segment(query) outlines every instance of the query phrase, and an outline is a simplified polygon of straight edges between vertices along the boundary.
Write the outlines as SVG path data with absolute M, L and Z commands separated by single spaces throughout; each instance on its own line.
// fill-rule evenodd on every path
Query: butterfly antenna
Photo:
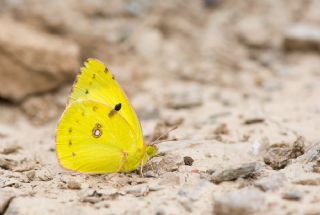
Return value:
M 178 126 L 175 126 L 169 130 L 168 131 L 161 135 L 153 141 L 151 141 L 153 142 L 149 144 L 150 146 L 158 144 L 162 142 L 166 141 L 168 140 L 160 141 L 159 141 L 160 139 L 166 136 L 171 132 L 178 128 Z M 159 142 L 157 142 L 158 140 Z

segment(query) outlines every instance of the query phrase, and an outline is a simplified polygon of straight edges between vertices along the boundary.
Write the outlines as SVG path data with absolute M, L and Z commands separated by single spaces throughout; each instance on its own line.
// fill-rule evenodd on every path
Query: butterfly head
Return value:
M 148 145 L 146 149 L 146 154 L 147 152 L 148 157 L 152 157 L 156 155 L 158 151 L 158 148 L 154 145 Z

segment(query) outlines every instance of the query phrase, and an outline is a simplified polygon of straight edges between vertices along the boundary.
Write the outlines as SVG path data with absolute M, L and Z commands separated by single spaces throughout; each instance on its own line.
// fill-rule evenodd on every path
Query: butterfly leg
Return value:
M 125 152 L 121 152 L 123 153 L 123 160 L 120 166 L 116 172 L 118 172 L 116 173 L 120 172 L 127 160 L 127 155 L 129 155 Z
M 140 169 L 139 167 L 139 172 L 141 177 L 144 177 L 143 170 L 143 160 L 141 160 Z

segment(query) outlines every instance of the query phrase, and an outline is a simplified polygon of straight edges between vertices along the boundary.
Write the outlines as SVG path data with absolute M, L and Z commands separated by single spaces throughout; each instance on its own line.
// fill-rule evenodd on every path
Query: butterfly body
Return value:
M 64 168 L 81 172 L 101 173 L 122 172 L 127 172 L 132 171 L 145 164 L 151 155 L 148 151 L 151 146 L 147 146 L 144 142 L 140 123 L 135 112 L 113 76 L 100 61 L 93 59 L 89 59 L 82 70 L 75 83 L 66 108 L 62 116 L 57 129 L 56 149 L 60 163 Z

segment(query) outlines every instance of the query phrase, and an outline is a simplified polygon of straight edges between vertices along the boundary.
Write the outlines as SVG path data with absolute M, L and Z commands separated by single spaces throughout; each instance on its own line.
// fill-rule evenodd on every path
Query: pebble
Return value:
M 189 166 L 193 166 L 192 165 L 194 161 L 193 158 L 189 156 L 185 156 L 183 159 L 185 165 Z
M 292 148 L 289 144 L 285 143 L 280 143 L 271 145 L 267 150 L 264 156 L 264 162 L 268 165 L 272 167 L 273 169 L 277 170 L 285 168 L 287 166 L 291 159 L 294 159 L 304 154 L 304 143 L 305 141 L 303 137 L 298 137 L 296 141 L 294 142 Z
M 289 145 L 285 143 L 282 143 L 278 144 L 274 144 L 269 147 L 268 148 L 264 156 L 264 163 L 270 166 L 274 169 L 277 170 L 285 168 L 289 162 L 289 158 L 291 151 L 291 149 Z
M 179 189 L 177 194 L 182 197 L 184 197 L 191 201 L 192 202 L 197 201 L 202 199 L 202 198 L 208 190 L 212 190 L 211 189 L 212 184 L 205 180 L 200 180 L 192 184 L 186 185 L 186 184 Z
M 152 184 L 148 185 L 149 187 L 149 191 L 158 191 L 163 189 L 166 187 L 156 184 Z
M 214 130 L 214 134 L 219 135 L 226 135 L 230 133 L 230 132 L 228 128 L 227 124 L 223 123 L 221 124 Z
M 255 214 L 259 214 L 258 212 L 264 209 L 265 197 L 262 192 L 256 189 L 252 188 L 243 188 L 245 189 L 237 190 L 233 191 L 219 195 L 214 197 L 214 214 L 219 215 L 231 215 L 229 214 L 245 215 L 254 213 Z
M 20 146 L 16 144 L 10 144 L 12 145 L 7 145 L 0 153 L 6 155 L 15 153 L 22 148 L 20 147 L 22 146 Z
M 238 38 L 241 43 L 253 48 L 259 48 L 261 49 L 269 47 L 273 42 L 273 41 L 270 37 L 271 29 L 265 26 L 267 21 L 264 19 L 251 16 L 246 16 L 242 18 L 238 20 L 238 22 L 234 27 L 236 34 Z
M 53 179 L 53 177 L 51 173 L 47 170 L 42 170 L 38 172 L 37 171 L 37 175 L 36 173 L 38 179 L 42 181 L 49 181 Z
M 304 185 L 313 186 L 319 186 L 320 184 L 320 178 L 318 177 L 314 178 L 307 178 L 299 179 L 293 182 L 296 184 Z
M 29 180 L 33 180 L 36 174 L 34 170 L 32 170 L 27 172 L 26 171 L 26 176 Z
M 124 192 L 127 194 L 132 194 L 137 197 L 145 196 L 149 193 L 150 189 L 149 191 L 149 186 L 145 185 L 135 185 L 137 186 L 132 186 L 125 189 Z
M 199 88 L 195 87 L 191 87 L 191 88 L 181 92 L 175 92 L 167 96 L 167 107 L 171 108 L 172 109 L 187 109 L 195 107 L 202 105 L 202 100 L 201 91 Z
M 313 168 L 312 171 L 316 173 L 320 173 L 320 160 L 316 161 L 316 163 L 311 167 Z
M 15 166 L 16 167 L 17 166 L 17 162 L 11 159 L 6 158 L 2 157 L 0 157 L 0 168 L 7 170 L 13 170 Z
M 302 196 L 301 198 L 301 193 L 297 191 L 289 191 L 287 192 L 282 195 L 283 200 L 284 199 L 293 201 L 297 201 L 301 200 Z
M 283 43 L 284 48 L 289 51 L 298 50 L 311 50 L 320 51 L 320 30 L 319 26 L 314 26 L 302 24 L 300 24 L 289 27 L 286 31 Z
M 0 214 L 2 214 L 6 211 L 5 210 L 8 206 L 10 202 L 14 197 L 15 196 L 14 193 L 8 191 L 0 190 Z
M 221 171 L 218 171 L 213 174 L 211 178 L 211 181 L 215 183 L 220 183 L 224 181 L 231 181 L 235 180 L 239 178 L 245 178 L 250 176 L 258 172 L 260 168 L 260 164 L 255 162 L 254 163 L 250 163 L 241 165 L 240 167 L 225 169 Z
M 262 178 L 254 183 L 254 186 L 258 188 L 263 191 L 274 191 L 278 189 L 283 185 L 286 180 L 286 178 L 285 174 L 276 172 L 277 173 L 274 173 L 269 176 Z
M 262 123 L 266 120 L 263 118 L 252 118 L 244 120 L 244 124 L 247 125 L 255 124 Z
M 144 177 L 151 178 L 156 178 L 158 176 L 154 171 L 150 170 L 148 171 L 144 173 L 143 172 Z
M 94 204 L 103 200 L 99 197 L 95 196 L 87 196 L 80 199 L 81 202 L 86 202 L 92 204 Z
M 160 179 L 159 185 L 176 186 L 182 185 L 181 184 L 181 180 L 179 174 L 178 174 L 174 172 L 166 172 L 168 173 L 164 173 L 161 177 L 161 181 Z
M 81 184 L 78 182 L 74 180 L 69 180 L 67 183 L 67 187 L 68 189 L 79 190 L 81 189 Z

